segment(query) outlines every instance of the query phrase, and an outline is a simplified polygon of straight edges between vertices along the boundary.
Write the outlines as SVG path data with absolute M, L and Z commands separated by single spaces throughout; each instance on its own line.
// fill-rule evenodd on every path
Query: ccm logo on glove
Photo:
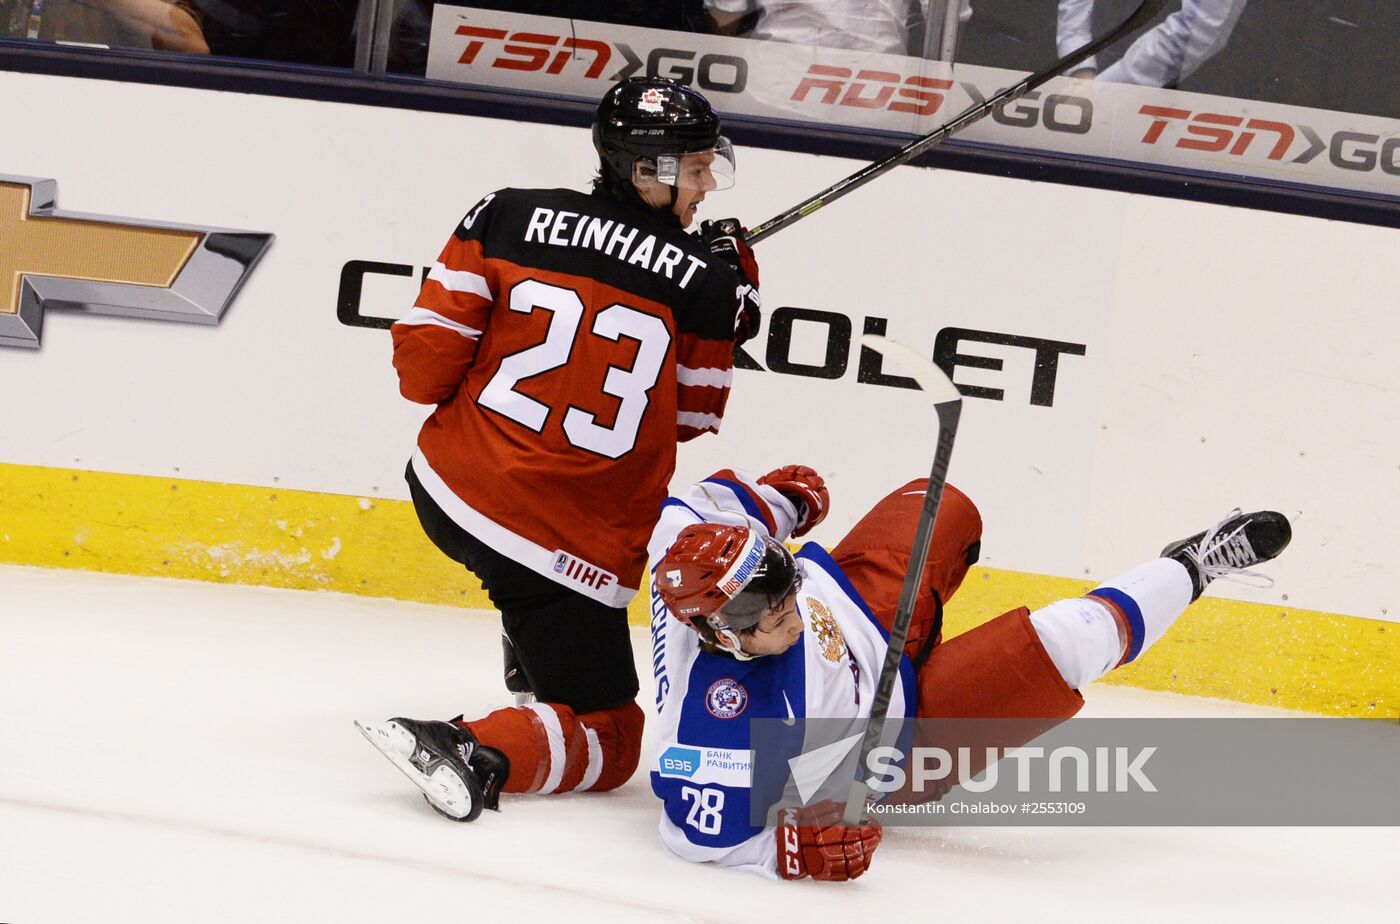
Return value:
M 883 836 L 882 828 L 875 822 L 852 826 L 843 823 L 844 806 L 831 799 L 800 809 L 786 809 L 780 814 L 777 832 L 778 872 L 785 879 L 811 878 L 827 881 L 843 881 L 857 878 L 869 868 L 872 855 Z

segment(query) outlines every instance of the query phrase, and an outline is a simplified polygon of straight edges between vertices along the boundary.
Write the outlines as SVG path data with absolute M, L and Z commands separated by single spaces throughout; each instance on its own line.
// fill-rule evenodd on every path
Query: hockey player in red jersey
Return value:
M 501 189 L 486 196 L 464 217 L 425 280 L 414 308 L 392 327 L 395 364 L 405 398 L 436 407 L 421 430 L 406 476 L 420 522 L 437 547 L 477 575 L 503 619 L 509 688 L 537 700 L 469 721 L 429 722 L 407 719 L 360 725 L 367 738 L 422 789 L 433 807 L 453 820 L 472 821 L 504 791 L 545 793 L 616 788 L 633 775 L 644 725 L 625 611 L 643 576 L 647 541 L 674 470 L 677 443 L 719 430 L 731 383 L 733 349 L 758 327 L 757 268 L 736 221 L 706 222 L 698 235 L 686 234 L 708 193 L 733 184 L 734 154 L 714 110 L 699 93 L 670 79 L 642 77 L 622 81 L 603 96 L 592 132 L 600 169 L 591 194 L 567 189 Z
M 781 543 L 819 520 L 830 504 L 822 478 L 810 469 L 791 466 L 754 480 L 733 471 L 718 472 L 667 504 L 653 536 L 653 652 L 659 723 L 651 786 L 665 807 L 660 832 L 664 848 L 683 859 L 740 868 L 789 879 L 846 880 L 866 871 L 883 834 L 879 824 L 843 825 L 842 806 L 829 800 L 799 810 L 784 809 L 775 827 L 751 824 L 752 719 L 868 718 L 928 482 L 912 481 L 881 500 L 830 553 L 810 542 L 794 555 Z M 1100 585 L 1083 597 L 1055 602 L 1032 613 L 1023 606 L 943 643 L 940 638 L 942 604 L 958 589 L 981 544 L 981 517 L 965 494 L 946 486 L 889 711 L 890 718 L 1032 718 L 1020 728 L 1025 740 L 997 739 L 1002 748 L 1015 748 L 1075 714 L 1083 704 L 1077 689 L 1142 654 L 1213 580 L 1277 557 L 1292 537 L 1283 514 L 1233 512 L 1212 529 L 1168 545 L 1161 556 Z M 947 788 L 932 792 L 896 792 L 886 798 L 912 802 L 941 797 Z M 983 763 L 967 767 L 963 779 L 981 772 Z

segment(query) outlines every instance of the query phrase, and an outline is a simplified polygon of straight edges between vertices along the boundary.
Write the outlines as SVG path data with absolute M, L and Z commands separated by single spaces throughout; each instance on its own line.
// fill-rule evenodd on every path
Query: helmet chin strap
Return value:
M 678 201 L 678 188 L 670 184 L 657 184 L 666 186 L 669 190 L 669 202 L 665 205 L 654 205 L 643 196 L 634 179 L 618 177 L 615 171 L 605 162 L 602 168 L 619 180 L 627 197 L 636 203 L 654 212 L 663 221 L 674 225 L 679 228 L 685 228 L 680 217 L 675 212 L 675 207 Z
M 647 203 L 649 207 L 653 209 L 662 220 L 682 228 L 684 227 L 680 217 L 676 214 L 675 209 L 678 199 L 678 187 L 668 184 L 664 184 L 669 191 L 669 203 L 664 206 L 654 206 Z M 637 195 L 640 199 L 640 191 Z
M 717 635 L 727 641 L 731 647 L 727 651 L 735 658 L 742 661 L 751 660 L 757 656 L 743 651 L 739 637 L 733 630 L 727 627 L 718 627 L 711 624 Z

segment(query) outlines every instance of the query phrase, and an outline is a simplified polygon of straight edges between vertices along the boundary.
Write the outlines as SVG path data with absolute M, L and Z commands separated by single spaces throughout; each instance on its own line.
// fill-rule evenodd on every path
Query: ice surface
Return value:
M 1393 829 L 980 828 L 900 829 L 889 832 L 868 875 L 853 884 L 775 882 L 669 859 L 656 844 L 657 806 L 643 772 L 614 794 L 507 798 L 502 810 L 468 826 L 446 822 L 358 734 L 351 720 L 478 714 L 510 701 L 501 684 L 498 624 L 490 614 L 349 596 L 0 566 L 0 922 L 138 922 L 633 921 L 974 921 L 1016 919 L 1027 921 L 1388 918 L 1396 868 Z M 1272 710 L 1109 687 L 1087 690 L 1086 716 L 1258 715 Z M 643 678 L 649 644 L 640 628 L 633 637 Z M 1298 780 L 1301 799 L 1313 781 Z

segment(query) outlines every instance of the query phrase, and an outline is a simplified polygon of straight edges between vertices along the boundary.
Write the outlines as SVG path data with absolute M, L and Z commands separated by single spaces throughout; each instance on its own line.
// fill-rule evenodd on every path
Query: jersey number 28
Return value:
M 699 789 L 685 785 L 681 790 L 682 799 L 693 803 L 686 819 L 686 823 L 704 834 L 715 835 L 720 832 L 722 820 L 721 815 L 724 804 L 724 790 L 708 788 Z
M 563 417 L 563 430 L 570 444 L 615 460 L 633 449 L 649 400 L 649 391 L 656 385 L 672 339 L 663 320 L 615 302 L 596 314 L 589 334 L 615 342 L 624 336 L 640 342 L 632 369 L 609 366 L 601 391 L 621 401 L 612 427 L 599 425 L 594 414 L 570 405 Z M 553 408 L 515 390 L 517 383 L 561 367 L 569 361 L 586 310 L 583 301 L 575 291 L 536 280 L 518 282 L 509 295 L 509 310 L 528 314 L 540 308 L 552 314 L 543 342 L 503 357 L 498 369 L 479 394 L 478 403 L 540 433 Z

